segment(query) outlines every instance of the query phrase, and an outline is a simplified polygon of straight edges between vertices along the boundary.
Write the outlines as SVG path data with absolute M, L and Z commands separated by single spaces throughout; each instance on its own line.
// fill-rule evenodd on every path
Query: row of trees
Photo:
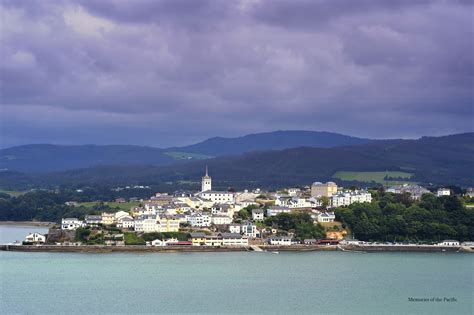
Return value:
M 455 196 L 450 196 L 439 198 L 431 194 L 424 194 L 419 202 L 411 200 L 409 195 L 405 194 L 399 195 L 380 192 L 374 194 L 376 200 L 369 204 L 353 204 L 346 208 L 339 208 L 335 209 L 336 218 L 351 229 L 355 238 L 366 241 L 417 241 L 436 242 L 445 239 L 455 239 L 461 241 L 474 240 L 474 209 L 465 207 L 461 199 Z
M 69 192 L 34 191 L 16 197 L 12 197 L 6 194 L 0 194 L 0 221 L 31 221 L 31 220 L 56 222 L 65 217 L 82 217 L 87 214 L 98 214 L 104 211 L 110 211 L 112 212 L 117 210 L 110 207 L 102 202 L 98 203 L 91 208 L 82 206 L 71 207 L 64 204 L 65 202 L 73 200 L 80 201 Z M 90 201 L 87 199 L 83 201 Z

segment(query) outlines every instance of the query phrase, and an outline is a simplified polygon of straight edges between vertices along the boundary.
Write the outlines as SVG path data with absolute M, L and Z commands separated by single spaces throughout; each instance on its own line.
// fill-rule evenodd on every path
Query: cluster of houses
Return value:
M 331 182 L 326 183 L 314 182 L 310 188 L 305 191 L 298 188 L 290 188 L 282 192 L 266 195 L 266 207 L 260 208 L 257 202 L 261 194 L 260 190 L 238 192 L 218 191 L 212 189 L 212 180 L 206 167 L 206 172 L 202 179 L 200 192 L 178 191 L 173 194 L 164 194 L 158 193 L 138 207 L 132 207 L 129 212 L 121 211 L 114 213 L 103 212 L 99 215 L 86 215 L 83 221 L 77 218 L 62 218 L 61 223 L 61 230 L 75 230 L 82 227 L 115 226 L 125 231 L 133 231 L 141 233 L 162 232 L 178 232 L 184 228 L 211 231 L 220 233 L 207 235 L 198 240 L 192 237 L 189 241 L 193 245 L 223 244 L 223 246 L 231 244 L 247 246 L 249 239 L 262 237 L 263 232 L 268 232 L 274 236 L 278 231 L 271 229 L 267 231 L 263 228 L 258 226 L 258 222 L 264 221 L 266 217 L 272 217 L 282 213 L 290 213 L 305 212 L 310 214 L 315 223 L 328 223 L 336 221 L 334 213 L 327 209 L 340 206 L 346 206 L 355 202 L 371 202 L 371 195 L 366 191 L 354 191 L 346 192 L 339 189 L 335 183 Z M 248 220 L 235 222 L 235 214 L 248 206 L 255 206 Z M 275 237 L 267 239 L 270 244 L 286 245 L 291 243 L 291 238 Z M 163 246 L 171 244 L 178 244 L 176 239 L 158 240 L 148 245 L 153 246 Z M 117 240 L 109 240 L 117 243 Z
M 265 230 L 257 224 L 267 217 L 273 217 L 283 213 L 291 213 L 304 212 L 309 213 L 315 223 L 330 223 L 335 221 L 335 214 L 330 209 L 336 207 L 347 206 L 354 203 L 369 203 L 373 200 L 371 194 L 367 190 L 345 191 L 333 182 L 315 182 L 307 189 L 292 188 L 272 194 L 267 193 L 264 201 L 258 200 L 261 195 L 260 190 L 238 192 L 218 191 L 212 189 L 212 180 L 207 169 L 202 179 L 200 192 L 178 191 L 173 194 L 164 194 L 158 193 L 138 207 L 133 207 L 129 212 L 121 211 L 114 213 L 104 212 L 100 215 L 86 215 L 83 221 L 77 218 L 63 218 L 61 222 L 61 230 L 74 230 L 81 227 L 89 227 L 113 225 L 125 231 L 133 231 L 141 233 L 162 232 L 177 232 L 184 229 L 191 230 L 203 230 L 221 233 L 204 236 L 199 240 L 192 238 L 188 241 L 193 245 L 222 244 L 248 244 L 248 239 L 261 237 Z M 388 188 L 389 192 L 400 193 L 409 192 L 415 200 L 429 190 L 415 185 L 401 185 Z M 246 222 L 235 221 L 235 214 L 248 206 L 256 206 L 251 212 L 251 216 Z M 281 245 L 290 242 L 285 237 L 269 237 L 267 242 Z M 178 243 L 173 239 L 163 241 L 158 240 L 150 246 L 161 246 Z M 438 195 L 449 195 L 449 189 L 439 189 Z M 264 208 L 259 207 L 261 203 L 267 204 Z M 272 236 L 278 231 L 270 231 Z
M 427 189 L 419 185 L 413 184 L 404 184 L 400 185 L 396 185 L 389 187 L 386 191 L 391 193 L 400 194 L 406 193 L 410 194 L 411 198 L 414 200 L 420 200 L 422 195 L 425 194 L 431 194 L 431 192 Z M 448 188 L 439 188 L 436 192 L 436 197 L 450 196 L 452 191 Z

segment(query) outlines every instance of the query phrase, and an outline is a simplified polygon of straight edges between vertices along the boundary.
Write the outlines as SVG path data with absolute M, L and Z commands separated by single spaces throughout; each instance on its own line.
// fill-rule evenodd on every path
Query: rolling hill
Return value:
M 327 132 L 301 131 L 277 131 L 268 133 L 254 134 L 236 138 L 212 138 L 190 146 L 163 149 L 143 146 L 125 145 L 60 145 L 42 144 L 24 145 L 0 150 L 0 169 L 24 172 L 46 172 L 82 168 L 105 165 L 168 165 L 185 161 L 206 159 L 211 157 L 238 154 L 259 150 L 270 150 L 292 148 L 304 146 L 313 147 L 332 147 L 344 145 L 352 145 L 366 143 L 371 140 L 358 138 Z
M 315 148 L 303 147 L 274 151 L 252 152 L 239 155 L 219 157 L 211 159 L 158 167 L 142 165 L 126 166 L 103 166 L 37 175 L 8 172 L 0 172 L 0 187 L 16 184 L 20 185 L 31 184 L 42 186 L 90 184 L 116 185 L 173 183 L 186 182 L 198 182 L 207 164 L 216 187 L 224 188 L 229 187 L 279 187 L 287 185 L 307 185 L 316 180 L 321 181 L 334 180 L 333 175 L 339 171 L 370 171 L 374 172 L 387 171 L 402 171 L 414 174 L 410 180 L 441 185 L 454 184 L 464 186 L 474 186 L 474 133 L 461 134 L 441 137 L 426 137 L 416 140 L 392 140 L 378 141 L 360 145 L 329 148 Z

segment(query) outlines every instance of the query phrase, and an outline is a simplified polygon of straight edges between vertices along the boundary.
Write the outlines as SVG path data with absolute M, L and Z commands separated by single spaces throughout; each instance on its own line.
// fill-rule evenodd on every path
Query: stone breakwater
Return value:
M 340 250 L 347 251 L 351 251 L 374 252 L 470 252 L 470 247 L 452 246 L 447 246 L 425 245 L 345 245 L 343 246 L 338 246 Z
M 68 252 L 91 253 L 136 252 L 148 253 L 159 252 L 234 252 L 253 251 L 252 247 L 221 247 L 199 246 L 169 246 L 157 247 L 138 245 L 115 246 L 95 245 L 66 246 L 60 245 L 0 245 L 0 251 L 44 252 Z M 469 247 L 452 246 L 414 245 L 359 245 L 331 246 L 317 245 L 305 246 L 301 245 L 287 246 L 281 246 L 261 245 L 260 247 L 263 251 L 270 252 L 281 252 L 330 251 L 367 252 L 467 252 L 474 253 L 473 249 Z

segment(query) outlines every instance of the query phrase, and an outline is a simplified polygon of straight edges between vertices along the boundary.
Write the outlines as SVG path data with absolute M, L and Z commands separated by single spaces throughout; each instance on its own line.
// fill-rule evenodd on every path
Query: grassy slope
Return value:
M 202 154 L 192 153 L 175 151 L 171 151 L 169 152 L 164 152 L 164 154 L 169 156 L 175 159 L 180 160 L 196 159 L 199 160 L 212 158 L 213 156 Z
M 130 211 L 131 207 L 134 207 L 139 205 L 139 202 L 129 202 L 123 203 L 109 202 L 104 203 L 112 208 L 118 208 L 124 211 Z M 84 202 L 79 204 L 80 205 L 82 205 L 86 207 L 92 208 L 97 202 Z
M 357 172 L 337 171 L 332 177 L 342 180 L 349 181 L 370 182 L 374 182 L 382 184 L 389 184 L 408 183 L 410 178 L 414 176 L 412 173 L 392 171 L 378 172 Z M 403 178 L 407 181 L 391 180 L 385 180 L 384 177 Z

